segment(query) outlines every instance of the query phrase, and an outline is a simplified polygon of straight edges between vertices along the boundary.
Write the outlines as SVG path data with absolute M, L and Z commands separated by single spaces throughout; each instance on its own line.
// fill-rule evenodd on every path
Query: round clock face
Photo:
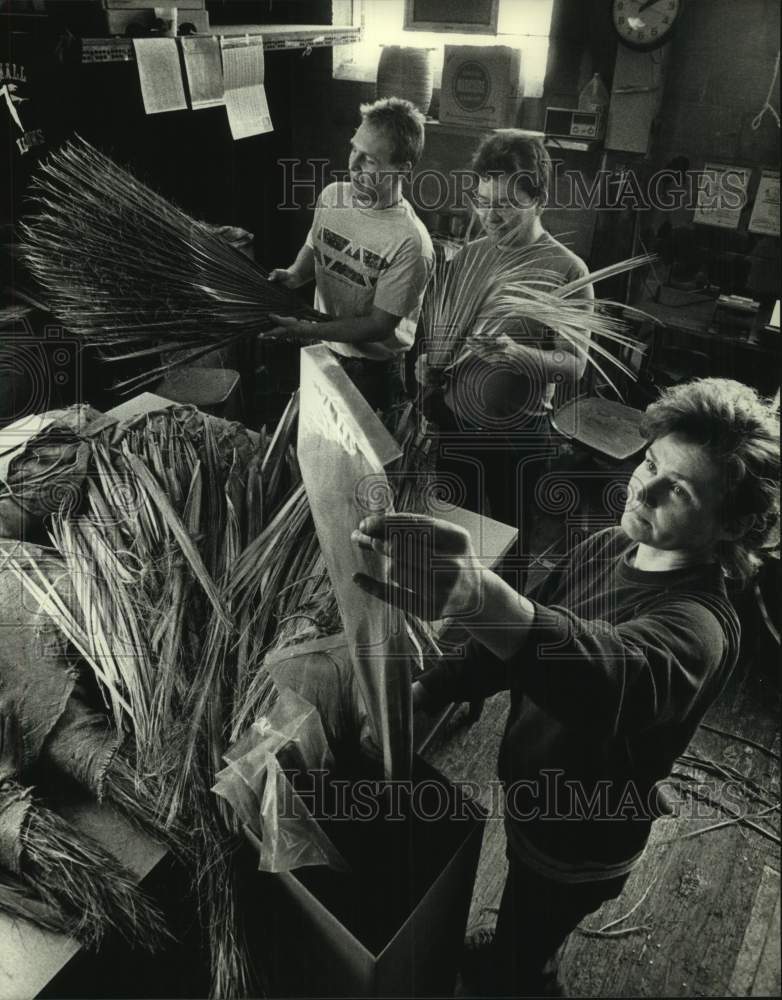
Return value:
M 612 16 L 614 27 L 623 43 L 636 49 L 651 49 L 661 45 L 668 41 L 681 11 L 681 0 L 612 0 Z

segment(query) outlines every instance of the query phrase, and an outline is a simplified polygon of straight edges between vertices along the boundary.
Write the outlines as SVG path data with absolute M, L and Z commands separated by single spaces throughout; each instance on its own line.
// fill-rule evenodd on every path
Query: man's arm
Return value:
M 505 335 L 500 335 L 496 342 L 498 348 L 507 356 L 535 372 L 540 372 L 547 382 L 574 384 L 578 382 L 583 375 L 586 368 L 587 361 L 586 352 L 577 350 L 566 338 L 558 337 L 550 350 L 546 350 L 520 343 Z
M 477 355 L 487 361 L 496 360 L 498 354 L 512 359 L 518 364 L 520 369 L 528 369 L 531 377 L 553 383 L 575 386 L 583 376 L 587 365 L 587 347 L 590 336 L 588 331 L 581 331 L 586 342 L 581 349 L 563 335 L 555 332 L 552 341 L 543 348 L 538 347 L 533 343 L 525 343 L 525 335 L 520 340 L 502 332 L 492 332 L 490 327 L 488 333 L 468 338 L 467 345 Z M 594 290 L 592 284 L 586 284 L 568 301 L 582 301 L 588 304 L 583 307 L 591 313 L 594 300 Z M 587 266 L 583 265 L 567 276 L 567 281 L 575 280 L 588 274 Z M 526 333 L 530 340 L 537 339 Z
M 344 317 L 317 323 L 299 320 L 293 317 L 285 317 L 270 313 L 270 318 L 278 325 L 271 331 L 272 335 L 284 335 L 305 343 L 323 340 L 343 343 L 354 344 L 385 340 L 393 334 L 400 318 L 374 306 L 369 315 L 358 317 Z
M 278 282 L 287 288 L 293 290 L 313 280 L 315 272 L 315 262 L 313 248 L 306 242 L 301 248 L 293 264 L 288 269 L 276 268 L 270 273 L 268 280 L 274 282 Z

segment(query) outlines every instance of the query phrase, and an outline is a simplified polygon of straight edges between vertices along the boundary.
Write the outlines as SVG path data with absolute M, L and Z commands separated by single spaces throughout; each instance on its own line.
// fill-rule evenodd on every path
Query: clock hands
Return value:
M 659 0 L 645 0 L 641 5 L 638 12 L 639 14 L 644 12 L 648 8 L 656 4 Z

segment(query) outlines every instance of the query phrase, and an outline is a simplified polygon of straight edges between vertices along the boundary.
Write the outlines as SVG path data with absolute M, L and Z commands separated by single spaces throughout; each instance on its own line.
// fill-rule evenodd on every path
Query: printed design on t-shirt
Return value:
M 344 250 L 350 243 L 350 240 L 338 234 L 324 226 L 320 226 L 320 237 L 323 242 L 334 249 L 340 251 Z
M 327 271 L 340 275 L 353 283 L 366 288 L 374 288 L 382 271 L 389 267 L 389 261 L 384 257 L 364 247 L 354 244 L 352 240 L 337 233 L 325 226 L 320 225 L 317 235 L 322 244 L 339 253 L 341 257 L 331 256 L 323 252 L 319 254 L 316 247 L 316 259 Z M 352 261 L 361 264 L 365 270 L 360 270 L 353 266 Z
M 389 265 L 387 259 L 380 256 L 365 248 L 363 250 L 363 260 L 367 267 L 380 271 L 385 270 Z

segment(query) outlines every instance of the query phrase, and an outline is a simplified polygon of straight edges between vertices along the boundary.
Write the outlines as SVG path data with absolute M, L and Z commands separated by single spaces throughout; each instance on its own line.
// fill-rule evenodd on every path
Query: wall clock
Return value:
M 648 50 L 656 48 L 669 41 L 680 16 L 682 7 L 682 0 L 611 0 L 612 23 L 622 43 L 637 50 Z

